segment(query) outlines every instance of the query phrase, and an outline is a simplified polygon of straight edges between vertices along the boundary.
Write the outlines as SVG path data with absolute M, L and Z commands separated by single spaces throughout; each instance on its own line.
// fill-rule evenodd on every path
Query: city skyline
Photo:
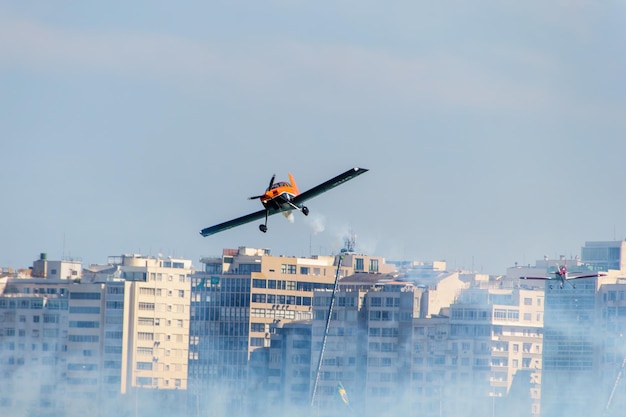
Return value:
M 576 287 L 543 286 L 542 282 L 520 284 L 519 277 L 527 268 L 511 268 L 504 277 L 445 270 L 442 264 L 387 264 L 383 258 L 347 251 L 335 256 L 294 258 L 256 248 L 223 249 L 221 257 L 203 259 L 204 268 L 193 271 L 190 260 L 124 255 L 112 258 L 107 265 L 92 265 L 81 270 L 79 262 L 50 260 L 42 254 L 28 274 L 5 276 L 0 281 L 0 359 L 11 390 L 3 390 L 0 408 L 40 410 L 51 416 L 83 410 L 82 401 L 103 403 L 100 416 L 112 415 L 114 409 L 147 416 L 162 404 L 176 404 L 168 414 L 187 415 L 195 410 L 198 415 L 283 415 L 294 409 L 308 408 L 315 366 L 320 366 L 319 403 L 329 415 L 346 412 L 336 390 L 337 380 L 350 394 L 352 409 L 374 414 L 378 408 L 435 416 L 502 415 L 515 403 L 515 415 L 561 417 L 567 414 L 581 415 L 578 403 L 584 405 L 587 415 L 603 408 L 616 416 L 625 385 L 618 383 L 626 352 L 622 334 L 626 318 L 624 268 L 625 241 L 611 242 L 586 242 L 580 261 L 607 270 L 606 276 L 582 279 Z M 563 383 L 591 384 L 596 390 L 580 390 L 575 401 L 559 394 Z M 15 388 L 38 370 L 45 376 L 30 390 Z M 559 260 L 537 260 L 535 268 L 546 271 Z M 330 339 L 321 341 L 326 331 Z
M 0 209 L 0 266 L 27 266 L 35 253 L 48 252 L 53 258 L 74 257 L 89 263 L 103 262 L 101 256 L 121 252 L 182 256 L 195 260 L 241 244 L 299 256 L 340 250 L 346 230 L 356 230 L 360 250 L 394 259 L 444 259 L 453 267 L 500 274 L 515 263 L 525 264 L 543 256 L 575 255 L 584 240 L 610 241 L 626 237 L 626 197 L 620 192 L 626 106 L 626 87 L 622 81 L 626 62 L 618 47 L 626 39 L 625 4 L 584 2 L 464 3 L 401 2 L 393 7 L 368 3 L 271 2 L 266 4 L 190 2 L 184 5 L 112 2 L 91 7 L 9 1 L 0 4 L 0 129 L 4 174 L 0 179 L 4 199 Z M 355 165 L 372 170 L 358 181 L 309 201 L 310 218 L 296 217 L 294 224 L 276 219 L 265 236 L 252 224 L 210 239 L 200 238 L 200 228 L 260 208 L 246 198 L 263 190 L 272 173 L 283 179 L 291 172 L 303 190 Z

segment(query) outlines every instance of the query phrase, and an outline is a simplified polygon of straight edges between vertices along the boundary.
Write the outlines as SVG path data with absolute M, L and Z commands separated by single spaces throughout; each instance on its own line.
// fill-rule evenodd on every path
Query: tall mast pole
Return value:
M 337 269 L 335 276 L 335 280 L 330 302 L 327 318 L 326 319 L 325 330 L 323 335 L 322 344 L 318 361 L 315 380 L 312 393 L 311 402 L 311 407 L 313 407 L 320 375 L 320 372 L 323 360 L 327 337 L 329 332 L 329 328 L 333 310 L 336 292 L 338 288 L 338 281 L 340 270 L 344 256 L 345 255 L 340 255 L 338 261 Z

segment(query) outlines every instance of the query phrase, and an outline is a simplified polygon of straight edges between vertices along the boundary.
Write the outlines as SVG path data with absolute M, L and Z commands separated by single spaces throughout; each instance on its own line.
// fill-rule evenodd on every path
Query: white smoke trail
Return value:
M 312 229 L 314 235 L 322 232 L 325 230 L 325 226 L 326 220 L 324 216 L 320 214 L 314 214 L 316 215 L 309 216 L 307 219 Z
M 293 214 L 293 212 L 289 211 L 290 212 L 285 212 L 283 213 L 285 217 L 286 217 L 289 222 L 293 224 L 295 222 L 295 218 Z

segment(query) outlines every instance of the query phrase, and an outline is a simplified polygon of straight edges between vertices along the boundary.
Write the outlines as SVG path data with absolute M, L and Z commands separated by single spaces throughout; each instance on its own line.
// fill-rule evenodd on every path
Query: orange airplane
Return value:
M 309 214 L 309 209 L 301 203 L 327 191 L 368 171 L 368 169 L 356 167 L 345 172 L 313 188 L 302 193 L 299 192 L 293 176 L 289 173 L 289 182 L 274 182 L 276 176 L 273 175 L 267 188 L 264 194 L 256 196 L 250 197 L 250 199 L 259 199 L 265 209 L 200 230 L 200 234 L 205 237 L 264 217 L 266 221 L 258 227 L 263 233 L 267 232 L 267 221 L 269 216 L 281 212 L 288 216 L 292 210 L 297 210 L 302 212 L 305 216 Z

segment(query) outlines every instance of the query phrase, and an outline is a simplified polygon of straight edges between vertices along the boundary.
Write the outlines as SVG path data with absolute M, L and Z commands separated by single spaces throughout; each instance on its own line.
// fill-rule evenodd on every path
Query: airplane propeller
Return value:
M 265 190 L 268 191 L 272 188 L 275 178 L 276 174 L 274 174 L 271 178 L 267 189 Z M 258 199 L 262 198 L 265 194 L 261 195 L 260 195 L 249 197 L 250 200 Z

